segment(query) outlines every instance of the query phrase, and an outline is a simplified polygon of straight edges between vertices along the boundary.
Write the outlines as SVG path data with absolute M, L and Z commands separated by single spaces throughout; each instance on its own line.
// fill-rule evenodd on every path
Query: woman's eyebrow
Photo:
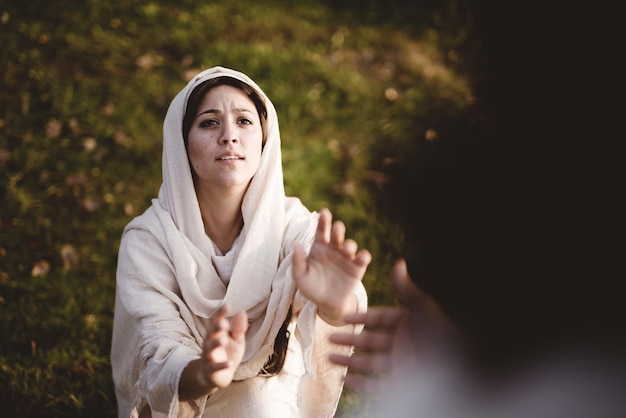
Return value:
M 204 114 L 219 114 L 224 113 L 220 110 L 216 109 L 208 109 L 199 113 L 196 117 L 197 118 L 203 115 Z M 237 108 L 233 109 L 234 114 L 235 113 L 248 113 L 253 114 L 255 113 L 251 110 L 246 108 Z
M 217 109 L 208 109 L 199 113 L 196 117 L 197 118 L 204 114 L 210 114 L 208 113 L 217 114 L 221 113 L 221 111 Z

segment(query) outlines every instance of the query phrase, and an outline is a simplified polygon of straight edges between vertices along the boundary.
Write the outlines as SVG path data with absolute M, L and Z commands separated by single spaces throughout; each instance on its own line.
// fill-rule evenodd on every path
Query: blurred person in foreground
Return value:
M 372 255 L 345 236 L 345 224 L 333 220 L 328 208 L 312 213 L 296 197 L 285 197 L 278 120 L 274 106 L 257 84 L 241 72 L 216 66 L 196 75 L 174 98 L 165 117 L 163 132 L 163 182 L 159 193 L 145 213 L 130 221 L 123 233 L 118 257 L 116 298 L 111 353 L 112 370 L 120 417 L 333 417 L 343 388 L 342 377 L 346 370 L 328 364 L 328 334 L 341 329 L 348 333 L 360 332 L 362 326 L 343 323 L 344 314 L 366 310 L 367 298 L 362 279 Z
M 621 78 L 610 61 L 619 38 L 603 31 L 614 26 L 605 19 L 617 14 L 605 7 L 515 5 L 494 1 L 471 2 L 476 36 L 481 50 L 476 106 L 481 106 L 485 124 L 475 131 L 465 131 L 459 143 L 442 143 L 441 154 L 418 167 L 414 164 L 397 171 L 397 182 L 408 177 L 413 181 L 399 184 L 397 195 L 386 199 L 402 207 L 408 242 L 418 247 L 419 258 L 407 253 L 392 269 L 392 282 L 405 307 L 370 308 L 366 314 L 347 317 L 347 322 L 366 325 L 360 336 L 334 335 L 330 341 L 357 347 L 353 357 L 331 356 L 335 363 L 350 367 L 345 386 L 379 395 L 374 411 L 361 414 L 374 417 L 579 418 L 626 418 L 626 304 L 624 300 L 623 198 L 623 123 L 610 98 Z M 580 60 L 581 44 L 592 45 L 597 53 Z M 409 189 L 414 199 L 406 198 Z
M 394 264 L 391 274 L 393 287 L 403 306 L 371 307 L 367 312 L 346 315 L 345 322 L 366 327 L 360 335 L 337 333 L 330 336 L 332 342 L 342 347 L 353 346 L 357 349 L 353 355 L 330 354 L 331 362 L 350 369 L 344 381 L 348 388 L 373 397 L 374 401 L 363 414 L 374 417 L 406 417 L 445 418 L 461 417 L 494 418 L 617 418 L 626 416 L 626 358 L 623 336 L 577 335 L 558 343 L 532 339 L 537 336 L 531 332 L 523 345 L 498 353 L 497 360 L 484 358 L 491 352 L 475 353 L 479 346 L 490 342 L 482 341 L 474 347 L 463 336 L 463 332 L 450 321 L 437 302 L 414 282 L 408 274 L 405 260 L 401 259 Z M 605 324 L 598 322 L 598 331 L 603 332 Z M 499 337 L 495 331 L 489 340 L 496 341 Z M 533 309 L 533 301 L 528 299 L 528 309 Z M 493 313 L 506 317 L 506 311 Z M 503 350 L 507 350 L 505 345 L 497 344 Z M 544 312 L 549 323 L 549 314 Z M 502 324 L 507 325 L 505 317 Z

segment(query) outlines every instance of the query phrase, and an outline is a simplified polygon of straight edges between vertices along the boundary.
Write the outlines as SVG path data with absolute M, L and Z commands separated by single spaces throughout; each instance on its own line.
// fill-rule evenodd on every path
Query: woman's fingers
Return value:
M 216 372 L 227 368 L 230 367 L 230 363 L 229 361 L 225 361 L 223 362 L 212 362 L 210 363 L 212 372 Z
M 355 263 L 362 267 L 367 267 L 371 261 L 372 257 L 371 253 L 368 250 L 364 249 L 359 251 L 354 259 Z
M 339 249 L 343 250 L 345 243 L 346 225 L 341 221 L 332 222 L 332 214 L 328 208 L 322 208 L 319 212 L 319 218 L 318 227 L 316 231 L 316 241 L 331 245 Z M 353 254 L 356 251 L 355 242 L 349 244 Z
M 340 247 L 343 253 L 350 258 L 354 258 L 358 248 L 358 244 L 354 240 L 350 239 L 348 239 L 343 242 L 343 246 L 341 247 Z
M 336 221 L 332 223 L 332 227 L 330 233 L 330 244 L 338 248 L 343 248 L 345 238 L 346 228 L 344 223 L 340 221 Z
M 209 338 L 205 339 L 203 344 L 204 354 L 208 361 L 209 360 L 209 356 L 212 351 L 217 348 L 221 346 L 222 344 L 221 338 L 217 337 L 219 338 Z
M 319 212 L 319 219 L 315 237 L 315 241 L 321 242 L 326 244 L 330 242 L 331 234 L 331 227 L 332 215 L 329 209 L 325 208 L 321 208 Z
M 211 317 L 210 322 L 211 326 L 207 335 L 204 341 L 203 348 L 206 354 L 221 346 L 226 345 L 225 341 L 229 336 L 236 340 L 240 341 L 245 338 L 245 334 L 248 328 L 247 313 L 243 310 L 236 313 L 232 319 L 232 323 L 228 320 L 227 316 L 230 310 L 229 306 L 225 304 L 217 310 L 213 317 Z
M 224 328 L 227 323 L 226 318 L 230 310 L 229 304 L 223 304 L 213 315 L 210 319 L 211 331 L 216 331 Z

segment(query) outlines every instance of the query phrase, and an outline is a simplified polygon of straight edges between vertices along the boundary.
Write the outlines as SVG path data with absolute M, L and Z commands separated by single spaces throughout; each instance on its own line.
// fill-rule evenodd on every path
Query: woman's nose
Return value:
M 228 124 L 226 125 L 225 125 L 220 138 L 220 141 L 224 144 L 226 144 L 230 142 L 235 143 L 239 140 L 238 139 L 235 128 L 229 124 Z

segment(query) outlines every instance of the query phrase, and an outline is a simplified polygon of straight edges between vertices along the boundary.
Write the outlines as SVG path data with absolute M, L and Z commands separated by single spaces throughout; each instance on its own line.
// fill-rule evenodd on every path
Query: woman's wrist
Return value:
M 343 318 L 347 314 L 354 313 L 357 311 L 358 305 L 356 295 L 352 294 L 345 302 L 342 307 L 335 308 L 327 306 L 318 305 L 317 315 L 328 324 L 335 327 L 346 325 L 346 323 Z
M 203 396 L 210 395 L 217 390 L 217 386 L 216 386 L 206 378 L 206 376 L 203 372 L 203 359 L 196 359 L 191 361 L 190 361 L 181 374 L 181 378 L 179 384 L 179 399 L 182 401 L 188 401 L 197 399 Z

